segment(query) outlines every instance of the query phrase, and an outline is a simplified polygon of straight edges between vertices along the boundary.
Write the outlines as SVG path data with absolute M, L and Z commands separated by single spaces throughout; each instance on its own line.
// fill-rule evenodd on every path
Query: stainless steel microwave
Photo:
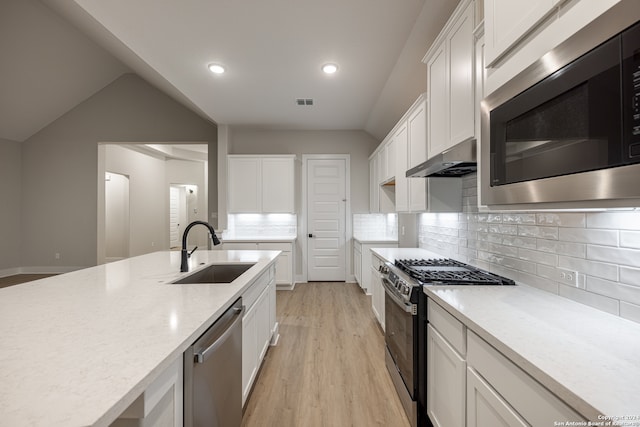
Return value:
M 493 206 L 533 208 L 558 206 L 569 207 L 640 206 L 640 9 L 636 0 L 623 0 L 488 97 L 482 103 L 482 140 L 481 203 Z

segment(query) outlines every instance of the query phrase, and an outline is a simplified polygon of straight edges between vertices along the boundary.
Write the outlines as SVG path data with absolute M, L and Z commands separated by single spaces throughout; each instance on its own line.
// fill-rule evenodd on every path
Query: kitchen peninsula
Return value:
M 0 412 L 3 424 L 39 426 L 106 426 L 114 421 L 172 366 L 182 367 L 182 353 L 265 272 L 271 273 L 279 251 L 195 251 L 190 260 L 190 273 L 180 273 L 180 252 L 158 252 L 81 270 L 0 290 L 0 381 L 3 385 L 0 391 Z M 229 284 L 170 284 L 208 264 L 256 263 L 248 270 Z

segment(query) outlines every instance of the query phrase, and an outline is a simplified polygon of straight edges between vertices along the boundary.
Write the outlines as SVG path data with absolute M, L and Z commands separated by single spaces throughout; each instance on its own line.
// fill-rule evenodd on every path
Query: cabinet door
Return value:
M 525 427 L 529 425 L 503 400 L 501 396 L 494 391 L 473 369 L 467 367 L 467 427 Z
M 465 361 L 432 326 L 428 324 L 427 331 L 428 347 L 427 364 L 427 411 L 430 418 L 435 427 L 465 427 L 465 419 L 466 367 Z
M 405 177 L 408 163 L 408 132 L 406 122 L 399 127 L 394 136 L 395 154 L 395 196 L 396 212 L 409 212 L 409 179 Z
M 295 209 L 294 196 L 295 192 L 294 185 L 294 160 L 291 158 L 264 158 L 262 161 L 262 184 L 261 188 L 262 194 L 262 212 L 267 213 L 294 213 Z
M 354 249 L 353 253 L 354 255 L 353 259 L 354 271 L 354 276 L 356 280 L 360 285 L 361 289 L 363 287 L 362 282 L 362 263 L 361 244 L 357 242 L 354 242 Z
M 258 360 L 257 365 L 259 366 L 265 355 L 269 345 L 271 337 L 270 310 L 270 297 L 269 286 L 266 286 L 256 303 L 257 346 L 258 354 Z
M 535 1 L 525 0 L 485 0 L 484 10 L 485 20 L 486 48 L 485 61 L 490 66 L 511 47 L 524 36 L 553 9 L 555 0 L 539 0 Z
M 428 153 L 430 157 L 440 153 L 447 147 L 449 140 L 448 130 L 449 126 L 448 107 L 449 103 L 448 96 L 448 68 L 445 48 L 445 44 L 441 43 L 436 49 L 427 64 L 427 83 L 429 100 L 428 103 L 428 142 L 429 146 Z
M 258 243 L 258 250 L 279 250 L 281 252 L 276 261 L 275 279 L 277 284 L 293 285 L 293 255 L 292 257 L 293 246 L 291 243 Z
M 286 284 L 290 285 L 293 284 L 292 271 L 293 267 L 292 264 L 292 252 L 282 252 L 279 256 L 276 261 L 276 283 L 281 284 Z
M 409 116 L 407 123 L 408 131 L 408 142 L 409 148 L 408 169 L 412 168 L 427 160 L 427 103 L 424 99 Z
M 474 96 L 474 39 L 473 34 L 474 24 L 473 20 L 474 10 L 474 4 L 470 3 L 465 9 L 446 38 L 448 59 L 449 115 L 449 147 L 457 143 L 474 136 L 475 127 L 474 115 L 475 111 Z
M 242 321 L 243 330 L 242 343 L 242 387 L 243 395 L 242 397 L 243 407 L 245 403 L 258 370 L 258 348 L 257 343 L 258 337 L 257 333 L 256 312 L 257 304 L 253 304 L 245 314 Z
M 372 305 L 372 309 L 379 323 L 383 330 L 385 329 L 385 322 L 384 315 L 385 317 L 384 300 L 384 289 L 382 284 L 381 279 L 376 267 L 372 266 L 370 273 L 371 275 L 371 281 Z
M 387 176 L 388 167 L 387 162 L 387 152 L 384 146 L 383 148 L 379 150 L 376 156 L 378 176 L 378 184 L 382 183 L 386 180 Z
M 238 158 L 230 157 L 228 160 L 228 212 L 233 213 L 252 213 L 261 212 L 261 187 L 260 182 L 262 174 L 261 169 L 261 163 L 259 158 Z
M 369 173 L 370 207 L 370 212 L 375 213 L 379 212 L 379 185 L 377 168 L 378 164 L 376 155 L 369 160 Z
M 427 104 L 424 100 L 409 117 L 407 122 L 409 155 L 408 162 L 408 168 L 411 168 L 427 160 Z M 409 191 L 409 210 L 413 212 L 426 211 L 426 179 L 412 178 L 414 179 L 407 179 Z
M 271 339 L 270 344 L 274 345 L 277 341 L 278 335 L 276 313 L 277 308 L 276 303 L 276 297 L 277 297 L 275 280 L 272 280 L 269 285 L 269 323 L 271 331 Z
M 396 174 L 396 148 L 395 137 L 385 145 L 385 149 L 387 165 L 385 181 L 391 180 Z

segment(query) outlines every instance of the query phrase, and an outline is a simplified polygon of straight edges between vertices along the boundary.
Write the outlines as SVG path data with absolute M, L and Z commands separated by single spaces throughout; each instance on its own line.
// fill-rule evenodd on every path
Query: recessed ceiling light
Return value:
M 333 74 L 337 72 L 338 68 L 337 64 L 329 63 L 322 66 L 322 71 L 327 74 Z
M 215 74 L 222 74 L 225 72 L 225 68 L 222 65 L 213 63 L 215 64 L 209 64 L 208 67 L 211 72 Z

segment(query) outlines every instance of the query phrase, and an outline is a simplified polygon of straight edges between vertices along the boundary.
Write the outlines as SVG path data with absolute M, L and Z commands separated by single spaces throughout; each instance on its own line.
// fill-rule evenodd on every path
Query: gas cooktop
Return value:
M 469 265 L 452 259 L 444 258 L 436 259 L 418 259 L 396 260 L 394 265 L 409 276 L 421 284 L 440 285 L 515 285 L 514 281 Z

